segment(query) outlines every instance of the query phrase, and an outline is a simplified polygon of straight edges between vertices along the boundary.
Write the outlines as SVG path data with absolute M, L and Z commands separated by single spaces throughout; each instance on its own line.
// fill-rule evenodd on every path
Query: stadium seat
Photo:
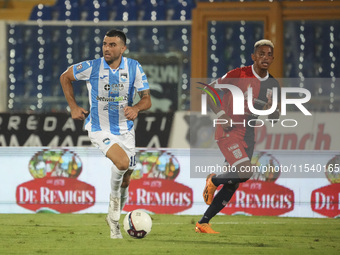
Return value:
M 53 9 L 51 6 L 47 6 L 42 4 L 38 4 L 40 5 L 37 5 L 33 8 L 29 18 L 31 20 L 52 20 L 52 15 Z
M 105 1 L 88 1 L 80 7 L 81 13 L 81 20 L 95 20 L 102 21 L 109 20 L 109 9 L 112 7 L 108 6 L 108 5 L 107 1 L 103 0 Z
M 143 1 L 143 4 L 139 4 L 140 15 L 139 15 L 138 19 L 143 20 L 153 20 L 151 21 L 160 20 L 165 20 L 166 18 L 166 6 L 164 5 L 164 1 L 156 1 L 154 2 L 150 0 L 146 1 Z
M 54 19 L 61 20 L 71 20 L 73 21 L 80 20 L 80 13 L 79 6 L 77 2 L 78 1 L 65 1 L 64 5 L 60 3 L 60 4 L 53 6 L 53 10 L 55 14 L 56 18 L 55 16 Z
M 138 8 L 135 1 L 131 0 L 133 1 L 118 0 L 117 3 L 115 0 L 114 5 L 109 5 L 108 8 L 110 13 L 110 19 L 111 19 L 119 21 L 138 20 Z
M 67 5 L 65 4 L 69 4 L 74 5 L 74 4 L 78 5 L 80 3 L 78 2 L 83 0 L 57 0 L 56 0 L 54 6 L 61 7 Z
M 170 19 L 175 20 L 190 20 L 191 18 L 191 12 L 194 7 L 195 7 L 195 3 L 191 0 L 185 0 L 181 1 L 175 1 L 177 2 L 173 7 L 173 13 L 172 17 L 169 17 Z

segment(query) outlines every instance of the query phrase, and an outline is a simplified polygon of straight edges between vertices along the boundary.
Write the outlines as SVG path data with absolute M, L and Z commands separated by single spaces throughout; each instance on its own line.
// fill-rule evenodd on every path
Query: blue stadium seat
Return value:
M 71 4 L 66 4 L 66 3 L 53 6 L 53 10 L 57 15 L 57 20 L 72 20 L 77 21 L 75 20 L 80 20 L 80 12 L 78 3 L 76 2 L 71 1 Z
M 127 26 L 128 31 L 127 31 L 126 35 L 128 39 L 128 42 L 131 42 L 127 44 L 127 48 L 128 48 L 130 52 L 135 52 L 139 50 L 139 43 L 135 43 L 138 42 L 138 27 L 134 26 L 128 27 Z
M 111 7 L 111 12 L 113 12 L 114 20 L 124 21 L 133 20 L 137 20 L 139 11 L 135 1 L 122 1 L 120 0 L 112 6 Z
M 35 6 L 34 7 L 31 12 L 29 19 L 30 20 L 52 20 L 52 7 L 50 6 L 42 5 L 44 4 L 40 4 Z
M 175 1 L 178 3 L 174 4 L 173 10 L 173 14 L 171 18 L 170 16 L 170 19 L 175 20 L 191 20 L 191 12 L 195 5 L 194 1 L 190 0 L 185 0 L 181 1 Z
M 149 0 L 147 1 L 143 1 L 143 4 L 140 4 L 139 7 L 141 15 L 140 15 L 139 19 L 142 20 L 154 20 L 152 21 L 159 20 L 165 20 L 166 18 L 166 7 L 164 3 L 164 1 L 160 0 L 155 2 L 155 3 Z
M 80 2 L 84 0 L 56 0 L 55 4 L 53 5 L 56 6 L 65 6 L 67 4 L 75 5 L 79 5 L 79 1 Z
M 109 7 L 107 1 L 103 0 L 105 1 L 100 1 L 96 2 L 92 1 L 88 1 L 80 7 L 81 11 L 81 20 L 94 20 L 99 19 L 97 20 L 101 21 L 109 20 L 109 11 L 111 7 L 110 5 Z

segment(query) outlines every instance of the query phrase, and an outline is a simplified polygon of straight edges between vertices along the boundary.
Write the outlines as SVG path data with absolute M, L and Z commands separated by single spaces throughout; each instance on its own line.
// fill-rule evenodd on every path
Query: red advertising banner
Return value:
M 261 215 L 278 216 L 293 210 L 294 208 L 294 192 L 288 188 L 271 182 L 249 180 L 245 183 L 241 183 L 239 187 L 228 204 L 221 212 L 227 214 L 243 213 L 253 215 Z
M 178 213 L 184 211 L 188 209 L 192 206 L 193 202 L 193 192 L 191 188 L 180 183 L 174 182 L 173 180 L 144 178 L 137 180 L 132 180 L 130 184 L 129 191 L 129 200 L 125 206 L 123 210 L 130 211 L 137 209 L 144 209 L 155 213 L 172 214 Z
M 86 209 L 94 205 L 95 201 L 95 188 L 91 185 L 75 179 L 65 178 L 54 178 L 44 177 L 46 178 L 37 179 L 26 182 L 18 186 L 16 192 L 16 199 L 18 205 L 30 210 L 37 212 L 44 210 L 45 212 L 50 211 L 62 213 L 71 213 Z
M 331 217 L 335 217 L 340 216 L 340 183 L 337 183 L 319 188 L 313 191 L 311 195 L 311 206 L 313 211 L 318 213 L 324 216 Z

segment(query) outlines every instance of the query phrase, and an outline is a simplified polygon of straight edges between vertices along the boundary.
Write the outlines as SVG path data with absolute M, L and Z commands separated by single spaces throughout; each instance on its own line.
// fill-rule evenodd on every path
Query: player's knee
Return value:
M 122 159 L 118 162 L 116 163 L 116 167 L 120 170 L 124 170 L 128 169 L 129 165 L 129 163 L 130 163 L 128 158 L 124 159 Z

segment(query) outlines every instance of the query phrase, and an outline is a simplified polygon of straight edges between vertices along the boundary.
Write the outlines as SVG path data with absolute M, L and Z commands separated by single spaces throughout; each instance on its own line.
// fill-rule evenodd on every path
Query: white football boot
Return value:
M 110 197 L 110 200 L 108 214 L 106 218 L 106 220 L 110 228 L 110 237 L 113 239 L 121 239 L 123 238 L 120 230 L 119 220 L 120 218 L 120 205 L 121 201 L 120 197 Z

